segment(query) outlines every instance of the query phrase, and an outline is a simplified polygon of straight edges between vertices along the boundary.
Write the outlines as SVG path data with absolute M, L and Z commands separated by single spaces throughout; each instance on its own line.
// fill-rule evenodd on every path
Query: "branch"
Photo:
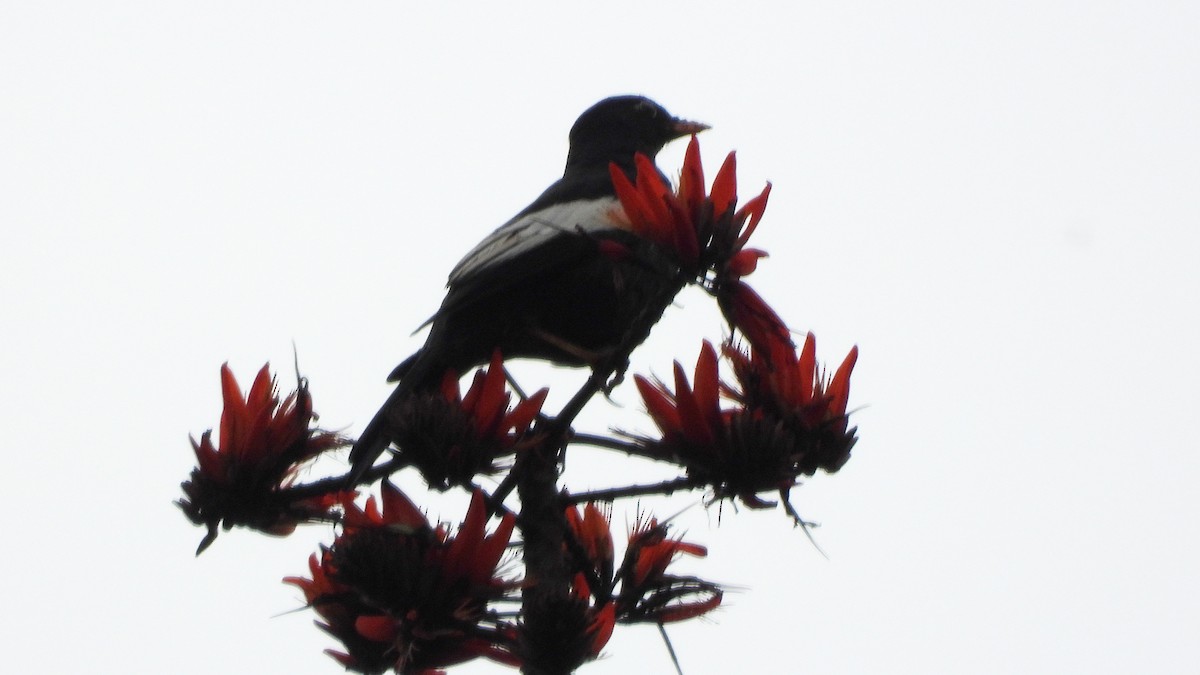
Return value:
M 566 495 L 562 497 L 564 503 L 573 505 L 593 501 L 610 502 L 617 499 L 647 495 L 669 495 L 678 490 L 689 490 L 705 486 L 704 482 L 688 477 L 680 477 L 655 484 L 627 486 Z
M 292 502 L 328 494 L 344 491 L 349 474 L 325 478 L 309 483 L 290 486 L 281 490 L 277 493 L 281 499 L 287 502 Z M 409 462 L 398 455 L 386 462 L 373 467 L 365 473 L 359 481 L 359 485 L 368 485 L 383 477 L 387 476 L 408 466 Z
M 652 453 L 638 443 L 620 440 L 616 438 L 592 434 L 576 433 L 571 440 L 572 445 L 576 443 L 587 446 L 619 451 L 628 455 L 659 462 L 664 462 L 679 465 L 679 462 L 674 459 L 657 454 Z

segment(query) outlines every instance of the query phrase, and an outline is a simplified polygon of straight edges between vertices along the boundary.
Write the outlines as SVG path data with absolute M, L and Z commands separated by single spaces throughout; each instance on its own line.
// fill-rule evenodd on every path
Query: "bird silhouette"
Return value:
M 351 449 L 349 485 L 356 484 L 392 442 L 389 420 L 411 394 L 437 388 L 448 370 L 459 373 L 488 361 L 496 348 L 507 358 L 533 358 L 568 366 L 593 366 L 626 340 L 636 319 L 656 310 L 659 317 L 666 306 L 651 307 L 664 285 L 674 283 L 675 268 L 671 259 L 626 229 L 621 219 L 611 216 L 619 206 L 612 183 L 609 164 L 614 164 L 634 179 L 636 153 L 653 159 L 668 141 L 708 129 L 707 125 L 676 118 L 655 102 L 642 96 L 615 96 L 600 101 L 582 113 L 570 130 L 568 155 L 563 175 L 528 206 L 477 244 L 450 272 L 445 300 L 426 324 L 430 329 L 424 346 L 394 369 L 388 379 L 400 382 Z

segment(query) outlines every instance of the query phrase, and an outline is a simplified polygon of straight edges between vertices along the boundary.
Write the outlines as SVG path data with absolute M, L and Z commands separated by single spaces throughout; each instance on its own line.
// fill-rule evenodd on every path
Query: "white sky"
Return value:
M 191 554 L 202 535 L 171 504 L 194 459 L 186 438 L 218 423 L 218 366 L 227 359 L 242 379 L 270 359 L 288 385 L 293 341 L 325 425 L 357 432 L 386 395 L 385 373 L 421 342 L 408 334 L 437 307 L 446 273 L 461 254 L 560 175 L 569 125 L 586 106 L 611 93 L 644 92 L 677 114 L 712 123 L 701 143 L 711 175 L 727 150 L 738 148 L 744 196 L 776 184 L 756 243 L 773 254 L 750 280 L 796 329 L 817 332 L 820 359 L 836 364 L 853 343 L 862 350 L 850 397 L 862 439 L 842 473 L 817 477 L 794 494 L 830 559 L 823 559 L 781 513 L 693 509 L 680 518 L 689 539 L 710 545 L 711 557 L 679 568 L 740 588 L 714 616 L 670 629 L 686 673 L 1192 673 L 1200 609 L 1196 440 L 1200 198 L 1200 10 L 1190 2 L 906 2 L 494 4 L 413 10 L 411 3 L 155 2 L 48 2 L 0 4 L 0 393 L 6 414 L 4 510 L 10 514 L 0 573 L 7 583 L 3 637 L 7 671 L 108 673 L 339 672 L 308 612 L 273 617 L 300 604 L 280 577 L 305 572 L 305 558 L 330 533 L 318 526 L 281 541 L 234 531 L 197 560 Z M 702 296 L 686 295 L 637 358 L 638 369 L 667 374 L 673 357 L 693 363 L 701 335 L 720 339 L 720 321 Z M 672 672 L 653 628 L 620 629 L 591 673 Z M 579 451 L 571 466 L 580 486 L 659 478 L 614 456 Z M 650 429 L 629 386 L 616 413 L 597 402 L 580 425 Z M 667 173 L 677 172 L 683 147 L 677 143 L 659 157 Z M 582 376 L 555 374 L 559 398 Z M 685 497 L 660 508 L 665 516 L 690 503 Z

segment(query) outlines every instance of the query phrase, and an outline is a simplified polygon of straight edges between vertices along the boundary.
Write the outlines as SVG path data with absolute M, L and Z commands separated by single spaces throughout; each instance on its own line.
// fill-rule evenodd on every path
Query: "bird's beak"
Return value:
M 673 134 L 671 138 L 673 139 L 701 132 L 710 128 L 707 124 L 675 118 L 672 123 L 672 130 Z

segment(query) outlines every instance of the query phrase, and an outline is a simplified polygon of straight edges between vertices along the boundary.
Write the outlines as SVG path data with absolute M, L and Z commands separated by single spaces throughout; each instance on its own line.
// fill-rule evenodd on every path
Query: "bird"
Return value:
M 654 101 L 638 94 L 607 97 L 583 111 L 570 129 L 568 154 L 562 177 L 550 185 L 535 200 L 477 244 L 450 271 L 445 298 L 436 313 L 421 327 L 430 327 L 424 346 L 394 369 L 387 380 L 399 383 L 352 447 L 347 485 L 355 485 L 391 443 L 389 419 L 412 394 L 437 388 L 448 370 L 458 373 L 487 362 L 498 348 L 505 358 L 531 358 L 574 367 L 594 365 L 629 337 L 632 322 L 644 313 L 663 284 L 672 282 L 675 268 L 669 259 L 650 250 L 650 243 L 625 230 L 612 214 L 619 206 L 612 182 L 610 164 L 622 170 L 631 180 L 636 176 L 635 155 L 640 153 L 652 160 L 668 142 L 709 129 L 709 125 L 675 117 Z M 615 244 L 630 255 L 612 255 L 606 244 Z

